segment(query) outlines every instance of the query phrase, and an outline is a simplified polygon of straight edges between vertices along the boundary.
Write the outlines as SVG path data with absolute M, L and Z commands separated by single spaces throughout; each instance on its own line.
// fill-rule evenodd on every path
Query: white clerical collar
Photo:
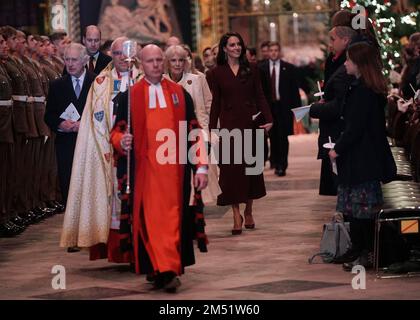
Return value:
M 156 84 L 151 83 L 148 79 L 144 78 L 149 84 L 149 107 L 150 109 L 154 109 L 157 107 L 156 98 L 157 97 L 159 103 L 159 107 L 161 108 L 165 108 L 167 107 L 162 86 L 160 81 Z

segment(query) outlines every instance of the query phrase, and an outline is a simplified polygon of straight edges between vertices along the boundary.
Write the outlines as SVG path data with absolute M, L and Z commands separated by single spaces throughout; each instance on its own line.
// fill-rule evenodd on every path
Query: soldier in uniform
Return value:
M 31 119 L 31 134 L 28 138 L 28 145 L 29 150 L 27 155 L 28 162 L 26 163 L 29 175 L 27 181 L 27 192 L 31 208 L 41 212 L 43 206 L 40 202 L 39 181 L 39 167 L 41 163 L 40 159 L 42 151 L 45 133 L 44 129 L 37 121 L 37 114 L 45 102 L 45 97 L 43 93 L 43 88 L 35 68 L 31 60 L 26 55 L 26 40 L 24 34 L 16 32 L 16 41 L 17 43 L 14 52 L 14 56 L 19 68 L 23 71 L 26 76 L 29 87 L 30 94 L 29 103 L 26 110 L 29 118 Z
M 61 198 L 58 181 L 57 170 L 57 162 L 55 154 L 55 133 L 50 131 L 44 121 L 45 109 L 45 102 L 42 106 L 42 111 L 39 111 L 37 119 L 38 124 L 43 127 L 45 132 L 48 132 L 48 138 L 45 138 L 44 149 L 42 156 L 42 161 L 39 169 L 41 173 L 40 185 L 41 199 L 49 208 L 54 208 L 59 212 L 64 211 L 64 205 L 58 202 Z M 49 82 L 53 81 L 60 78 L 61 74 L 47 61 L 48 51 L 49 40 L 45 47 L 45 39 L 36 35 L 28 35 L 28 46 L 34 65 L 39 69 L 39 76 L 43 84 L 45 98 L 48 94 L 49 88 Z
M 11 205 L 12 195 L 10 186 L 13 177 L 11 168 L 13 168 L 12 155 L 13 157 L 13 145 L 14 141 L 13 137 L 12 118 L 12 108 L 13 104 L 12 97 L 12 81 L 7 72 L 4 66 L 5 62 L 8 58 L 8 47 L 6 41 L 0 33 L 0 158 L 0 173 L 1 177 L 0 188 L 0 237 L 9 237 L 17 234 L 24 229 L 22 229 L 10 220 Z
M 33 212 L 28 194 L 28 187 L 30 180 L 30 156 L 31 145 L 29 140 L 37 134 L 32 112 L 31 103 L 29 99 L 30 93 L 26 75 L 12 55 L 15 52 L 17 44 L 16 37 L 16 30 L 7 26 L 2 28 L 0 32 L 7 43 L 10 51 L 3 64 L 12 82 L 13 117 L 14 139 L 14 152 L 12 158 L 12 162 L 13 166 L 10 170 L 12 173 L 10 188 L 13 197 L 10 212 L 15 217 L 22 216 L 27 217 L 27 222 L 32 222 L 42 219 L 42 214 Z
M 63 70 L 60 68 L 62 67 L 57 64 L 55 59 L 56 55 L 56 49 L 54 45 L 47 36 L 41 36 L 43 47 L 43 59 L 56 73 L 61 75 Z
M 52 34 L 51 33 L 50 39 L 56 49 L 55 55 L 53 56 L 53 60 L 55 64 L 57 64 L 61 74 L 63 72 L 65 64 L 64 63 L 64 51 L 67 46 L 72 42 L 65 32 L 57 32 Z

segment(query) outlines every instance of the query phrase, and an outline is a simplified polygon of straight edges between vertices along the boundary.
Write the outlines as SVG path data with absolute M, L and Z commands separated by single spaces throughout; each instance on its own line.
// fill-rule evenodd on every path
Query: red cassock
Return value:
M 150 263 L 154 271 L 162 272 L 171 271 L 181 275 L 184 266 L 193 263 L 182 263 L 182 233 L 185 205 L 185 178 L 186 168 L 185 164 L 179 164 L 179 154 L 186 154 L 186 143 L 185 148 L 179 148 L 180 126 L 187 121 L 185 94 L 181 86 L 164 79 L 161 83 L 166 105 L 162 107 L 156 98 L 156 106 L 150 108 L 149 95 L 149 83 L 144 79 L 133 86 L 131 93 L 131 118 L 134 147 L 135 173 L 133 198 L 132 233 L 134 257 L 137 273 L 146 273 L 151 272 L 142 266 Z M 169 158 L 175 158 L 177 163 L 159 163 L 157 157 L 161 153 L 159 149 L 165 141 L 158 141 L 157 137 L 162 129 L 171 131 L 176 136 L 176 143 L 169 147 L 165 154 Z M 111 141 L 116 151 L 122 154 L 121 140 L 124 133 L 120 130 L 113 130 L 111 134 Z

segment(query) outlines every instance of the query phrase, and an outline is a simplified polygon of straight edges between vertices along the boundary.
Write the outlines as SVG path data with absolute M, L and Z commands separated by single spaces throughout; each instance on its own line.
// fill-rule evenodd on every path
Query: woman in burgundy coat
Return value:
M 245 221 L 245 227 L 251 229 L 256 226 L 252 214 L 253 200 L 266 196 L 263 174 L 253 175 L 246 175 L 246 168 L 255 167 L 255 164 L 246 163 L 244 152 L 251 145 L 254 151 L 256 146 L 262 146 L 262 153 L 257 155 L 253 152 L 253 156 L 262 157 L 262 163 L 264 163 L 263 137 L 257 140 L 255 132 L 258 127 L 268 131 L 272 125 L 272 117 L 261 86 L 259 73 L 257 67 L 249 64 L 246 58 L 246 49 L 242 37 L 237 33 L 226 33 L 220 40 L 216 66 L 208 75 L 213 97 L 210 115 L 209 129 L 216 129 L 220 120 L 220 129 L 226 129 L 230 131 L 234 129 L 242 133 L 242 158 L 240 164 L 233 164 L 234 146 L 238 146 L 239 140 L 224 142 L 229 144 L 230 156 L 230 164 L 222 163 L 222 156 L 220 151 L 219 159 L 220 175 L 219 182 L 222 192 L 218 197 L 217 205 L 232 205 L 234 222 L 234 226 L 232 230 L 233 235 L 241 234 L 244 220 L 239 211 L 239 203 L 245 203 L 246 207 L 244 211 Z M 244 129 L 253 129 L 252 134 L 253 140 L 244 142 Z M 253 120 L 253 116 L 260 112 L 259 123 Z M 221 135 L 220 147 L 223 143 L 223 135 Z

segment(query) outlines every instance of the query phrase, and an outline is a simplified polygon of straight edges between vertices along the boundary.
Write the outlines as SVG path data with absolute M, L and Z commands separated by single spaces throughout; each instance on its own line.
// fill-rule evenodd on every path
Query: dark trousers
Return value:
M 332 168 L 331 162 L 329 158 L 324 158 L 323 160 L 322 158 L 321 169 L 320 179 L 319 194 L 322 195 L 330 195 L 335 196 L 337 195 L 338 177 L 333 173 Z
M 270 161 L 272 166 L 276 169 L 285 171 L 288 166 L 288 157 L 289 147 L 288 134 L 281 126 L 278 121 L 274 120 L 273 126 L 270 132 Z
M 59 183 L 58 175 L 57 170 L 57 158 L 55 140 L 55 134 L 51 132 L 51 136 L 47 140 L 44 145 L 43 156 L 42 154 L 43 160 L 41 186 L 41 198 L 44 202 L 53 200 L 57 200 L 57 187 Z
M 12 200 L 11 211 L 15 213 L 20 213 L 25 212 L 31 209 L 28 199 L 26 184 L 29 175 L 28 172 L 28 167 L 30 166 L 30 162 L 28 158 L 29 152 L 29 140 L 27 144 L 27 139 L 25 133 L 15 133 L 13 160 L 13 172 L 10 186 L 12 190 Z M 28 162 L 24 161 L 28 159 Z
M 360 255 L 364 251 L 373 252 L 374 245 L 375 219 L 364 219 L 350 218 L 350 233 L 352 244 L 352 250 Z
M 56 148 L 57 162 L 58 175 L 62 198 L 63 203 L 66 204 L 68 196 L 71 174 L 73 159 L 77 136 L 75 133 L 64 133 L 57 135 L 55 144 Z
M 13 165 L 12 159 L 13 151 L 13 143 L 0 143 L 0 172 L 1 176 L 0 181 L 0 224 L 7 222 L 11 218 L 10 214 L 12 195 L 12 191 L 10 187 L 12 181 Z

